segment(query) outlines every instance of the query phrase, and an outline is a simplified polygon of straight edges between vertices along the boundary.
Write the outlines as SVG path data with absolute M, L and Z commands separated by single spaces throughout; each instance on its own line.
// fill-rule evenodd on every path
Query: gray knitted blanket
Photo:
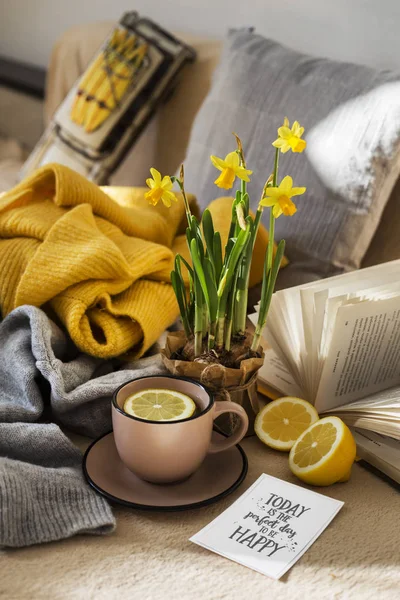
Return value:
M 0 547 L 20 547 L 64 538 L 81 533 L 102 534 L 110 532 L 115 528 L 115 520 L 107 502 L 93 491 L 83 478 L 81 466 L 82 456 L 58 425 L 94 438 L 111 429 L 110 397 L 115 389 L 124 382 L 142 376 L 164 372 L 159 355 L 154 355 L 122 366 L 116 361 L 104 361 L 80 353 L 64 332 L 39 309 L 31 306 L 22 306 L 10 313 L 0 325 Z

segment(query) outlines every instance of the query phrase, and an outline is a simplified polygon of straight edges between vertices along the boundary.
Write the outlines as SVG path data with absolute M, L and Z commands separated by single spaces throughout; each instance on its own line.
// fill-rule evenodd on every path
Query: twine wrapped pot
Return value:
M 264 354 L 262 348 L 259 348 L 260 358 L 250 358 L 241 361 L 240 368 L 229 368 L 217 363 L 209 364 L 197 361 L 190 361 L 175 359 L 174 356 L 182 350 L 188 340 L 183 331 L 170 333 L 167 337 L 165 348 L 160 352 L 165 366 L 171 374 L 190 378 L 199 382 L 214 393 L 216 399 L 235 402 L 244 408 L 249 418 L 249 427 L 247 435 L 252 435 L 254 431 L 254 423 L 255 417 L 261 407 L 256 386 L 258 372 L 264 361 Z M 231 413 L 219 418 L 217 424 L 224 433 L 230 435 L 236 427 L 237 417 Z

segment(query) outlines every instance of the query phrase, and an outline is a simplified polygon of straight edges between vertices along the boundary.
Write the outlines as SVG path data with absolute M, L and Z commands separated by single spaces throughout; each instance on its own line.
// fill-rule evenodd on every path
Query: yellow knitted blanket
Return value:
M 0 198 L 0 304 L 3 317 L 19 305 L 28 304 L 44 308 L 57 316 L 67 329 L 74 343 L 85 353 L 104 358 L 118 356 L 130 350 L 137 356 L 141 356 L 176 318 L 179 312 L 172 287 L 169 282 L 175 252 L 186 253 L 184 203 L 180 200 L 169 209 L 160 204 L 155 208 L 146 201 L 143 188 L 100 188 L 68 168 L 57 164 L 44 166 Z M 267 233 L 263 229 L 259 236 L 252 278 L 253 284 L 261 280 L 262 266 L 267 240 Z M 231 200 L 222 199 L 211 204 L 212 215 L 220 223 L 226 223 L 225 229 L 229 226 Z M 190 200 L 195 214 L 198 208 L 192 196 Z

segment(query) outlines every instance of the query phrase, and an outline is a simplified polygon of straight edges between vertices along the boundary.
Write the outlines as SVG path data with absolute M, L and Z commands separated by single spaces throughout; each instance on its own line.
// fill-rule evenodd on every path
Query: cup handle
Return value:
M 249 421 L 246 411 L 239 405 L 233 402 L 225 401 L 216 401 L 213 419 L 215 419 L 222 414 L 230 412 L 237 414 L 241 419 L 236 431 L 226 439 L 217 441 L 211 441 L 208 453 L 215 453 L 226 450 L 240 442 L 247 432 Z

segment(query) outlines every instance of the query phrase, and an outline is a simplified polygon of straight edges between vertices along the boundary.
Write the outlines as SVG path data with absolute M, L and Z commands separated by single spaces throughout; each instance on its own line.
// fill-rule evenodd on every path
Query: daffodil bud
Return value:
M 242 230 L 246 230 L 246 224 L 244 214 L 243 205 L 241 201 L 236 207 L 236 211 L 237 219 L 239 225 Z
M 226 284 L 227 281 L 228 271 L 226 271 L 219 284 L 217 293 L 218 297 L 222 297 Z

